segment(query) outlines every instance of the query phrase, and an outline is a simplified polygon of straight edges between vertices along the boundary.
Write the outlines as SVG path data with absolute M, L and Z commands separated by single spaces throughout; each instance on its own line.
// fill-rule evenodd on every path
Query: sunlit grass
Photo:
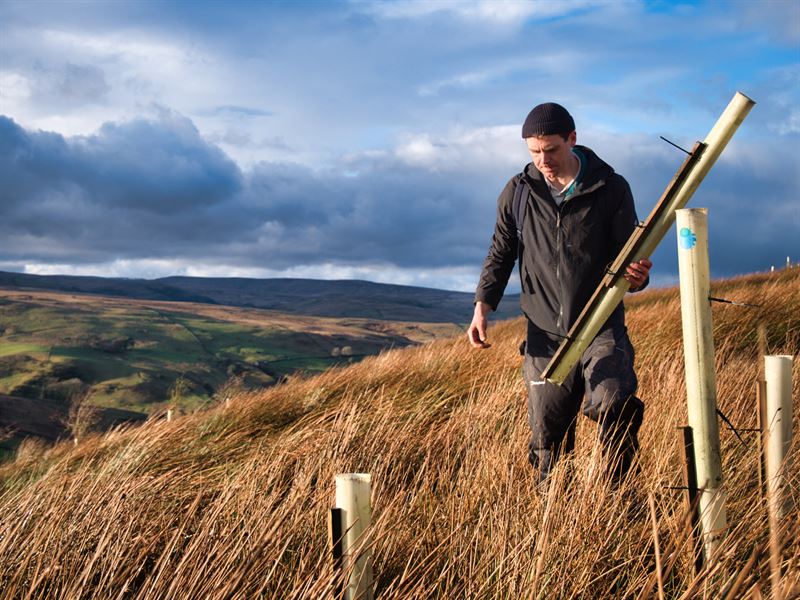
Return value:
M 168 423 L 162 420 L 47 450 L 32 446 L 0 471 L 5 489 L 0 498 L 0 586 L 8 597 L 53 598 L 308 598 L 331 597 L 331 572 L 326 543 L 326 512 L 333 501 L 335 473 L 372 472 L 376 585 L 380 598 L 627 598 L 655 594 L 653 534 L 644 498 L 654 494 L 663 565 L 674 564 L 664 580 L 667 598 L 697 593 L 717 599 L 756 551 L 755 567 L 747 573 L 736 597 L 770 595 L 766 514 L 755 485 L 757 461 L 753 433 L 743 432 L 745 448 L 725 426 L 721 430 L 730 530 L 723 542 L 719 562 L 695 576 L 686 542 L 682 493 L 669 488 L 680 483 L 676 427 L 686 423 L 680 313 L 675 289 L 631 296 L 627 320 L 637 351 L 637 366 L 646 412 L 642 432 L 641 475 L 614 490 L 603 479 L 594 423 L 580 420 L 575 455 L 559 464 L 547 490 L 537 490 L 526 457 L 527 425 L 517 346 L 524 332 L 521 320 L 491 327 L 492 349 L 473 352 L 461 338 L 383 354 L 354 365 L 257 393 L 237 393 L 226 410 L 224 404 Z M 719 406 L 737 427 L 750 428 L 755 424 L 753 384 L 758 372 L 757 323 L 766 322 L 768 352 L 800 354 L 800 269 L 714 284 L 733 300 L 758 299 L 761 309 L 714 305 Z M 800 593 L 800 529 L 794 512 L 785 529 L 783 554 L 786 597 Z M 800 478 L 794 469 L 790 486 L 796 495 Z M 800 385 L 795 361 L 795 399 Z

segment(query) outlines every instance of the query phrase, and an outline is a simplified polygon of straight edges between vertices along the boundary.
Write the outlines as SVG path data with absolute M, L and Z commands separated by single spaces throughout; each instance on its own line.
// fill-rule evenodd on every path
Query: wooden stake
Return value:
M 762 357 L 767 355 L 767 337 L 766 328 L 763 323 L 760 322 L 757 327 L 757 334 L 758 356 Z M 758 380 L 765 380 L 765 366 L 764 362 L 761 358 L 759 361 L 759 371 Z
M 765 451 L 766 431 L 765 427 L 766 417 L 766 407 L 765 403 L 766 393 L 766 383 L 763 378 L 759 378 L 756 383 L 756 429 L 758 430 L 757 439 L 758 469 L 757 468 L 758 480 L 758 488 L 760 496 L 762 500 L 766 498 L 766 479 L 765 466 L 766 462 Z
M 343 560 L 344 554 L 343 541 L 344 533 L 342 509 L 334 507 L 330 509 L 328 521 L 328 528 L 333 570 L 333 596 L 334 600 L 342 600 L 343 596 Z
M 698 494 L 696 470 L 694 459 L 694 449 L 692 428 L 688 426 L 679 427 L 679 447 L 681 455 L 683 485 L 685 489 L 685 499 L 687 510 L 691 511 L 692 547 L 695 573 L 699 573 L 703 569 L 702 536 L 699 526 L 698 504 L 697 500 Z

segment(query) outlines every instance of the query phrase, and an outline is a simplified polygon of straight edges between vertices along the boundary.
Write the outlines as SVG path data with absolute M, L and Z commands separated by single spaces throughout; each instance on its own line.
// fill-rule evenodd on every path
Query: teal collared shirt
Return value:
M 549 181 L 545 180 L 552 196 L 557 205 L 560 206 L 564 201 L 569 199 L 575 192 L 579 183 L 582 179 L 585 171 L 586 159 L 581 151 L 573 147 L 572 152 L 579 160 L 579 164 L 580 164 L 578 173 L 571 183 L 567 187 L 560 191 L 557 190 L 550 185 Z

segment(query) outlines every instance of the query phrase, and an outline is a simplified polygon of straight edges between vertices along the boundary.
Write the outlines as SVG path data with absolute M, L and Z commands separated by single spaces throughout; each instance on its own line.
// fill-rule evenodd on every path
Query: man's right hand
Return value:
M 486 342 L 487 335 L 486 334 L 488 322 L 487 316 L 492 309 L 487 303 L 478 301 L 475 304 L 474 312 L 472 321 L 468 330 L 468 338 L 472 347 L 477 348 L 489 348 L 491 345 Z

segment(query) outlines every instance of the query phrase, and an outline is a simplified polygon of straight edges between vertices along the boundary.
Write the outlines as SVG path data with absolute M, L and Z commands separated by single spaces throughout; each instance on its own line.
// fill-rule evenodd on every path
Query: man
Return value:
M 597 421 L 610 476 L 617 482 L 628 472 L 638 447 L 637 433 L 642 421 L 643 403 L 635 396 L 637 382 L 633 367 L 634 355 L 624 322 L 624 307 L 620 303 L 561 386 L 541 380 L 541 374 L 638 222 L 628 182 L 587 147 L 577 146 L 574 120 L 565 108 L 552 102 L 536 106 L 524 121 L 522 133 L 532 159 L 523 172 L 511 178 L 499 197 L 495 230 L 476 293 L 473 319 L 467 333 L 472 347 L 487 348 L 487 314 L 496 309 L 518 258 L 521 284 L 521 307 L 527 319 L 527 338 L 520 349 L 524 356 L 523 372 L 528 394 L 528 418 L 531 431 L 528 458 L 544 482 L 560 455 L 571 451 L 574 445 L 575 420 L 582 405 L 584 414 Z M 652 263 L 646 258 L 629 265 L 624 275 L 633 291 L 645 288 Z

